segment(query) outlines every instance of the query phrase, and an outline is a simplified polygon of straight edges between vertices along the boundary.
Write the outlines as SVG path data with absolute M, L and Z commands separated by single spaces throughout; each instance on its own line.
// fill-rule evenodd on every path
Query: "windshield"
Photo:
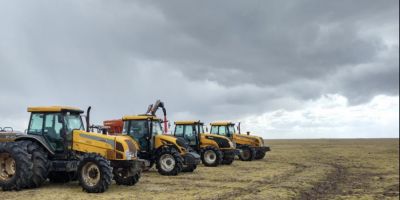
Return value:
M 234 134 L 235 133 L 235 129 L 234 125 L 229 125 L 228 128 L 230 134 Z
M 123 133 L 126 134 L 133 136 L 138 139 L 139 139 L 147 135 L 148 131 L 148 121 L 146 120 L 132 120 L 130 121 L 125 121 L 124 124 L 123 129 Z M 160 121 L 153 121 L 152 124 L 152 135 L 159 135 L 163 134 Z
M 152 133 L 153 131 L 152 135 L 162 135 L 163 133 L 160 121 L 153 121 L 153 128 Z
M 66 114 L 65 117 L 67 127 L 68 131 L 68 132 L 72 132 L 72 130 L 76 129 L 81 130 L 85 130 L 84 127 L 81 117 L 79 114 Z

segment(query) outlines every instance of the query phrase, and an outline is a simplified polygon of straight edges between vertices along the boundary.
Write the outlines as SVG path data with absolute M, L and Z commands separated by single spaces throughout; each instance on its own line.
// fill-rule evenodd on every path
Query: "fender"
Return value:
M 15 141 L 28 140 L 39 143 L 39 144 L 47 150 L 51 155 L 55 155 L 54 151 L 52 150 L 41 136 L 29 135 L 17 135 L 17 136 L 15 140 Z

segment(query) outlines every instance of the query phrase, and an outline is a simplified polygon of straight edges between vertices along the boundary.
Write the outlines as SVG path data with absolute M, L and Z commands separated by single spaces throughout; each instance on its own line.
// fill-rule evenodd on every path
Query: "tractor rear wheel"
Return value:
M 31 158 L 31 162 L 33 163 L 33 167 L 32 172 L 33 174 L 29 184 L 27 187 L 30 188 L 36 188 L 41 186 L 46 180 L 48 176 L 49 170 L 49 165 L 50 167 L 49 161 L 47 157 L 48 156 L 47 152 L 45 152 L 43 148 L 36 143 L 28 140 L 23 140 L 25 141 L 19 141 L 15 143 L 23 147 L 25 151 L 26 151 L 30 154 Z
M 130 175 L 129 171 L 130 169 L 129 167 L 125 168 L 119 167 L 121 168 L 117 168 L 115 166 L 113 170 L 114 180 L 115 180 L 117 185 L 121 185 L 132 186 L 136 184 L 139 180 L 141 176 L 141 174 L 140 170 L 133 175 Z
M 32 176 L 32 167 L 33 165 L 31 161 L 28 153 L 20 146 L 15 143 L 2 143 L 0 146 L 0 186 L 4 191 L 15 190 L 20 190 L 28 186 Z
M 212 167 L 219 166 L 217 165 L 221 164 L 223 158 L 223 154 L 218 148 L 211 146 L 207 146 L 202 150 L 201 155 L 202 162 L 205 166 Z
M 157 157 L 156 166 L 157 169 L 160 174 L 168 176 L 174 176 L 178 174 L 182 171 L 183 167 L 183 159 L 177 150 L 171 147 L 162 147 L 158 153 Z
M 78 166 L 78 178 L 79 182 L 83 189 L 85 191 L 89 193 L 101 193 L 107 190 L 112 181 L 112 167 L 110 166 L 110 162 L 103 157 L 99 155 L 92 153 L 86 153 L 83 157 Z
M 245 161 L 250 161 L 254 160 L 256 155 L 256 151 L 255 149 L 248 146 L 244 146 L 243 148 L 242 146 L 242 153 L 240 154 L 239 155 L 240 160 Z

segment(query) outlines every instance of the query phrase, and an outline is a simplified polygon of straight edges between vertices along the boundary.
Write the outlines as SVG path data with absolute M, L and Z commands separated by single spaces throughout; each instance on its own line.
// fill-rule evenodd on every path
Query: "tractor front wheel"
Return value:
M 161 175 L 172 176 L 179 174 L 182 171 L 183 167 L 183 159 L 179 153 L 178 151 L 171 147 L 163 147 L 158 153 L 157 157 L 156 166 L 156 167 L 158 171 Z
M 257 151 L 255 158 L 257 160 L 263 159 L 265 157 L 266 153 L 265 151 Z
M 85 191 L 89 193 L 101 193 L 107 190 L 112 180 L 112 168 L 108 160 L 101 156 L 93 153 L 89 153 L 84 155 L 78 166 L 78 178 L 79 182 L 83 189 Z
M 212 146 L 207 146 L 209 147 L 206 147 L 202 150 L 201 155 L 202 162 L 205 166 L 212 167 L 218 166 L 222 162 L 223 156 L 222 152 L 218 149 L 217 148 Z
M 136 184 L 139 180 L 141 176 L 141 174 L 140 170 L 135 173 L 137 174 L 131 175 L 130 170 L 131 170 L 130 167 L 121 168 L 123 167 L 119 168 L 114 168 L 113 170 L 114 180 L 115 180 L 117 185 L 121 185 L 132 186 Z
M 255 149 L 248 146 L 244 146 L 242 149 L 242 153 L 240 154 L 239 155 L 240 160 L 245 161 L 250 161 L 254 160 L 256 155 L 256 151 Z
M 195 171 L 195 170 L 197 167 L 197 165 L 189 165 L 185 167 L 182 169 L 182 172 L 191 172 Z

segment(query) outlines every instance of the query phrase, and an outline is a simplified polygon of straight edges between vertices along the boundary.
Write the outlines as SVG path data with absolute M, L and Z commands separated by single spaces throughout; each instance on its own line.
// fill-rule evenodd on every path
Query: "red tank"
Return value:
M 107 130 L 110 135 L 114 135 L 118 133 L 122 133 L 123 126 L 123 122 L 122 119 L 118 119 L 114 120 L 107 120 L 103 122 L 103 124 L 106 128 L 107 126 Z

